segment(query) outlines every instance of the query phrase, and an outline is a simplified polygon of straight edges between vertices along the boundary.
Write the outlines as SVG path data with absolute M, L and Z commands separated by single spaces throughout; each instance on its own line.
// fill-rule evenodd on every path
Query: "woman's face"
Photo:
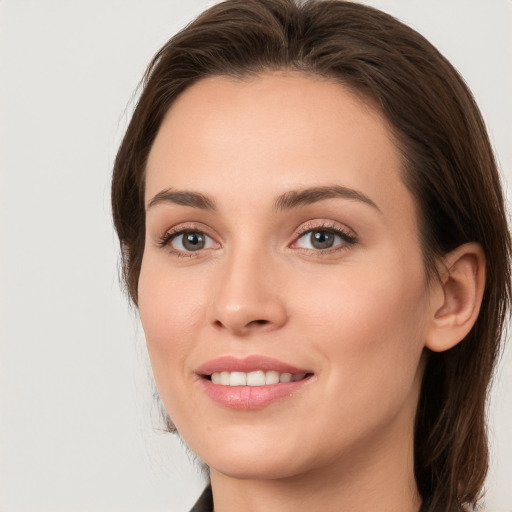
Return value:
M 146 187 L 147 223 L 145 248 L 139 282 L 139 309 L 156 382 L 166 408 L 186 443 L 215 471 L 242 478 L 281 478 L 335 465 L 353 471 L 387 455 L 409 451 L 421 376 L 421 356 L 430 319 L 429 292 L 420 248 L 414 199 L 401 180 L 401 161 L 383 117 L 335 82 L 298 74 L 270 73 L 240 82 L 222 77 L 206 78 L 185 91 L 168 111 L 148 158 Z

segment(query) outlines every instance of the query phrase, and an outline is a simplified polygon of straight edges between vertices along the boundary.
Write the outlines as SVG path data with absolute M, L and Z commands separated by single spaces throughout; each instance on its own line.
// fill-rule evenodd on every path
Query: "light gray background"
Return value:
M 133 91 L 150 57 L 177 30 L 212 2 L 159 0 L 0 0 L 0 495 L 0 512 L 165 511 L 178 512 L 188 510 L 204 483 L 175 438 L 153 430 L 154 417 L 142 331 L 119 291 L 116 270 L 117 248 L 110 220 L 109 183 L 112 162 L 132 107 Z M 511 121 L 512 117 L 512 0 L 375 0 L 366 2 L 384 9 L 417 28 L 441 49 L 465 77 L 481 106 L 507 182 L 512 183 Z M 492 427 L 493 464 L 488 483 L 487 503 L 489 512 L 512 512 L 512 360 L 510 348 L 504 358 L 494 391 Z

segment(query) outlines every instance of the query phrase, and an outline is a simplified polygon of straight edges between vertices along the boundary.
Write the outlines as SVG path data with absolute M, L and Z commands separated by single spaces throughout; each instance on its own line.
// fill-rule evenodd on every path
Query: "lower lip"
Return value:
M 242 409 L 246 410 L 261 409 L 268 406 L 278 400 L 291 396 L 296 393 L 307 383 L 311 380 L 311 375 L 299 381 L 260 386 L 227 386 L 213 383 L 212 381 L 205 378 L 201 379 L 206 394 L 215 402 L 225 407 L 233 409 Z

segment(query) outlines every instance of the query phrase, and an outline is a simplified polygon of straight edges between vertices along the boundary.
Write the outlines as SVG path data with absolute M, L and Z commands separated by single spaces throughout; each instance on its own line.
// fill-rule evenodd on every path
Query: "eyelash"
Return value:
M 191 258 L 198 257 L 202 251 L 198 249 L 197 253 L 193 251 L 182 251 L 173 248 L 171 244 L 174 239 L 181 235 L 185 235 L 189 233 L 199 233 L 204 235 L 211 239 L 214 239 L 209 235 L 207 234 L 204 228 L 191 226 L 189 227 L 182 227 L 172 228 L 164 233 L 158 240 L 157 245 L 162 248 L 167 248 L 170 253 L 178 257 Z
M 301 238 L 310 233 L 319 232 L 329 233 L 339 237 L 343 243 L 334 247 L 325 249 L 319 249 L 297 248 L 297 249 L 311 254 L 320 255 L 328 255 L 340 251 L 346 250 L 358 242 L 357 236 L 347 229 L 342 227 L 337 224 L 324 222 L 325 223 L 307 223 L 304 225 L 296 232 L 293 244 L 296 244 Z
M 341 250 L 346 250 L 357 243 L 357 238 L 354 234 L 336 224 L 330 223 L 324 223 L 318 224 L 308 223 L 294 234 L 294 240 L 292 247 L 303 237 L 309 233 L 318 232 L 330 233 L 342 239 L 343 243 L 334 247 L 323 249 L 295 248 L 295 250 L 300 250 L 311 254 L 322 255 L 332 254 Z M 197 253 L 193 251 L 183 251 L 175 249 L 171 246 L 171 242 L 180 235 L 184 235 L 188 233 L 199 233 L 204 235 L 211 239 L 214 239 L 204 231 L 206 230 L 199 227 L 190 226 L 184 228 L 182 227 L 172 228 L 164 233 L 158 240 L 157 245 L 162 248 L 167 247 L 172 254 L 181 257 L 189 258 L 198 257 L 204 250 L 198 250 Z

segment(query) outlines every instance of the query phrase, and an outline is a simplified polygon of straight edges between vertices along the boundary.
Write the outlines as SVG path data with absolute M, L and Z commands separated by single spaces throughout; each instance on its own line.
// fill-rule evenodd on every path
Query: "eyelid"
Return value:
M 317 220 L 311 220 L 300 225 L 295 231 L 291 247 L 300 250 L 317 253 L 318 254 L 333 252 L 350 247 L 358 242 L 358 237 L 354 230 L 353 230 L 347 226 L 332 220 L 319 219 Z M 316 231 L 324 231 L 332 233 L 340 237 L 345 243 L 326 249 L 314 249 L 295 247 L 294 246 L 304 235 Z
M 316 230 L 322 230 L 334 232 L 334 233 L 339 232 L 355 241 L 358 237 L 357 233 L 351 228 L 334 220 L 320 219 L 314 219 L 301 224 L 294 232 L 294 239 L 298 238 L 308 232 Z
M 358 241 L 358 237 L 354 230 L 345 225 L 333 220 L 321 219 L 314 219 L 303 223 L 295 229 L 290 247 L 296 249 L 319 254 L 331 252 L 352 246 Z M 157 237 L 156 243 L 157 247 L 166 248 L 172 253 L 189 257 L 195 257 L 200 256 L 200 253 L 221 247 L 222 245 L 218 238 L 208 226 L 200 222 L 184 222 L 166 229 L 161 235 Z M 344 243 L 327 249 L 314 249 L 295 247 L 294 246 L 301 237 L 312 231 L 327 231 L 341 237 Z M 194 232 L 202 233 L 212 240 L 216 247 L 212 247 L 201 249 L 197 251 L 184 251 L 170 247 L 172 240 L 183 234 Z
M 183 251 L 176 249 L 171 246 L 172 241 L 179 236 L 188 233 L 202 233 L 213 241 L 216 246 L 221 247 L 218 237 L 212 234 L 212 230 L 205 225 L 199 222 L 184 222 L 166 229 L 162 234 L 157 237 L 156 244 L 159 247 L 168 249 L 172 253 L 189 257 L 199 256 L 200 252 L 211 250 L 213 247 L 198 250 L 197 252 L 191 251 Z

